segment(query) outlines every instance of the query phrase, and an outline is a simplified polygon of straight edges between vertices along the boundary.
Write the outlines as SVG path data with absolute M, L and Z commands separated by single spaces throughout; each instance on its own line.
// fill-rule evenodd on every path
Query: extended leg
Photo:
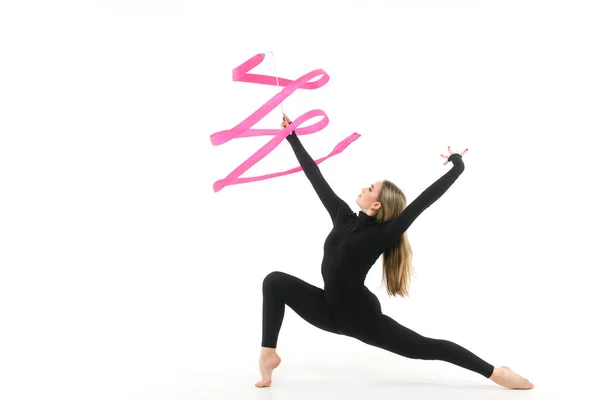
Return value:
M 267 275 L 263 282 L 263 304 L 262 347 L 276 348 L 280 329 L 282 324 L 286 305 L 296 312 L 299 316 L 311 324 L 323 330 L 337 334 L 338 332 L 330 312 L 323 290 L 291 275 L 276 271 Z
M 480 374 L 489 379 L 494 371 L 493 366 L 468 350 L 448 340 L 434 339 L 425 337 L 403 326 L 384 314 L 373 317 L 366 329 L 362 329 L 360 334 L 355 335 L 356 338 L 366 343 L 412 359 L 435 360 L 442 360 L 470 370 Z

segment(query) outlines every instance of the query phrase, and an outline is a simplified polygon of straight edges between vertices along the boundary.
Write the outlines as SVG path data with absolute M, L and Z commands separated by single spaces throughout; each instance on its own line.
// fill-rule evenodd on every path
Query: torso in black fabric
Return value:
M 321 269 L 327 298 L 338 324 L 342 325 L 351 324 L 352 319 L 373 315 L 373 311 L 380 312 L 380 306 L 376 297 L 364 285 L 365 278 L 371 268 L 386 249 L 399 245 L 402 235 L 422 212 L 443 195 L 464 170 L 461 154 L 452 154 L 449 159 L 453 164 L 452 168 L 420 194 L 398 217 L 384 223 L 378 223 L 375 217 L 367 215 L 363 211 L 353 212 L 348 205 L 336 195 L 322 175 L 317 165 L 305 149 L 295 132 L 287 137 L 303 170 L 330 216 L 334 226 L 324 242 L 324 254 Z

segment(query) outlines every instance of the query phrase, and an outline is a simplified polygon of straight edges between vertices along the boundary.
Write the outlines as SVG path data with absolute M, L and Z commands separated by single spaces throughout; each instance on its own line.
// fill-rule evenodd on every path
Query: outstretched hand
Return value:
M 441 154 L 442 157 L 446 159 L 446 160 L 443 165 L 445 165 L 449 162 L 448 158 L 455 153 L 451 150 L 450 146 L 448 146 L 448 150 L 450 154 L 448 155 Z M 460 155 L 463 156 L 468 150 L 468 148 L 467 148 L 461 152 Z

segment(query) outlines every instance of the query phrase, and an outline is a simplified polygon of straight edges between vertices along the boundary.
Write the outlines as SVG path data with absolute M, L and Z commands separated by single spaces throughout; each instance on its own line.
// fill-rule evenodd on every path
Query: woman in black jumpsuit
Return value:
M 280 359 L 275 351 L 286 305 L 312 325 L 329 332 L 353 337 L 363 342 L 409 358 L 428 360 L 443 360 L 473 371 L 487 378 L 491 378 L 495 371 L 493 366 L 468 350 L 450 341 L 425 337 L 401 325 L 383 313 L 377 297 L 367 289 L 364 283 L 368 271 L 387 248 L 397 246 L 403 234 L 421 213 L 443 195 L 464 170 L 462 155 L 457 153 L 451 154 L 448 159 L 454 167 L 423 192 L 395 218 L 380 224 L 375 217 L 361 210 L 357 215 L 334 193 L 322 175 L 317 165 L 304 148 L 294 131 L 287 138 L 303 170 L 330 216 L 334 226 L 324 243 L 324 255 L 321 267 L 324 284 L 323 290 L 284 272 L 274 271 L 266 276 L 263 283 L 263 314 L 261 358 L 259 364 L 264 379 L 256 383 L 256 387 L 270 386 L 272 369 L 279 365 Z M 495 369 L 510 378 L 509 368 Z M 364 190 L 369 191 L 378 189 L 379 182 Z M 284 117 L 284 126 L 291 122 Z

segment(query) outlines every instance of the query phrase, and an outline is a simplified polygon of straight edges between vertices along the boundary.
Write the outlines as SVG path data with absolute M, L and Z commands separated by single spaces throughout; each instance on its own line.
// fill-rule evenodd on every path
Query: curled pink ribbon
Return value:
M 239 177 L 245 172 L 272 151 L 294 130 L 298 136 L 318 132 L 327 126 L 329 121 L 327 116 L 323 110 L 315 109 L 302 114 L 284 129 L 252 129 L 253 126 L 299 88 L 313 90 L 321 87 L 329 81 L 329 75 L 321 69 L 314 70 L 302 76 L 295 81 L 271 76 L 247 73 L 263 61 L 266 53 L 259 53 L 232 70 L 233 81 L 246 82 L 268 85 L 284 86 L 282 90 L 274 96 L 247 118 L 231 129 L 214 133 L 210 136 L 212 145 L 221 145 L 235 138 L 268 135 L 274 135 L 272 139 L 236 168 L 226 177 L 216 181 L 213 185 L 214 192 L 218 192 L 226 186 L 268 179 L 297 172 L 303 170 L 300 166 L 284 171 L 253 177 Z M 349 144 L 359 138 L 360 134 L 355 132 L 338 143 L 327 156 L 314 160 L 317 164 L 345 150 Z M 309 119 L 322 116 L 320 121 L 303 128 L 297 127 Z M 316 82 L 310 82 L 312 78 L 322 75 Z

